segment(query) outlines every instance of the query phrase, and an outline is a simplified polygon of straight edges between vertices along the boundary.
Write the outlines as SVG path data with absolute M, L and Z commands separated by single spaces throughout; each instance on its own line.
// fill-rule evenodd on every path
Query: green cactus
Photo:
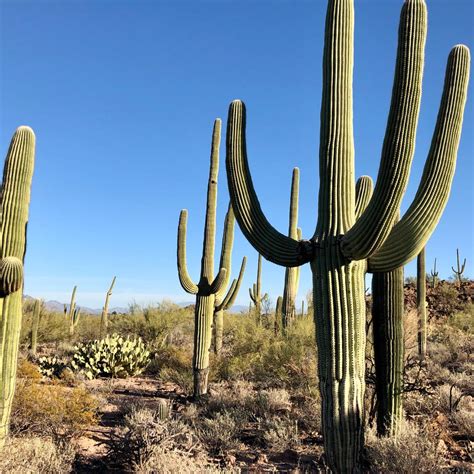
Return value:
M 426 284 L 425 261 L 425 248 L 423 247 L 417 257 L 417 302 L 418 324 L 418 353 L 421 359 L 424 359 L 426 355 L 427 339 L 427 312 L 426 308 L 427 304 L 426 299 Z
M 439 281 L 439 272 L 438 274 L 436 265 L 437 261 L 435 257 L 434 262 L 434 267 L 430 272 L 432 279 L 432 287 L 435 288 L 436 288 Z
M 323 435 L 327 460 L 331 469 L 337 472 L 351 472 L 358 469 L 363 437 L 363 423 L 365 380 L 365 294 L 364 275 L 367 265 L 371 272 L 386 272 L 401 267 L 415 256 L 425 244 L 440 218 L 449 194 L 460 136 L 469 72 L 469 50 L 464 46 L 456 46 L 449 55 L 443 96 L 431 147 L 418 191 L 412 204 L 399 222 L 393 226 L 406 187 L 413 154 L 421 91 L 426 25 L 426 8 L 423 0 L 407 0 L 402 8 L 394 86 L 378 178 L 372 199 L 359 219 L 355 220 L 354 153 L 352 123 L 353 0 L 329 0 L 328 5 L 323 63 L 323 91 L 321 113 L 318 219 L 315 235 L 309 240 L 296 241 L 273 228 L 264 215 L 254 189 L 247 161 L 245 134 L 246 120 L 244 104 L 239 99 L 230 104 L 227 134 L 227 174 L 232 205 L 241 230 L 256 250 L 268 260 L 285 267 L 299 266 L 309 262 L 313 273 L 314 311 L 318 352 L 319 385 L 321 390 Z
M 249 295 L 254 306 L 254 311 L 256 319 L 258 324 L 261 324 L 261 304 L 264 299 L 268 298 L 268 294 L 266 292 L 262 297 L 261 292 L 261 271 L 262 257 L 259 253 L 258 259 L 257 274 L 256 283 L 253 284 L 252 288 L 249 288 Z
M 1 197 L 1 239 L 0 272 L 0 405 L 0 450 L 3 446 L 8 433 L 9 422 L 16 381 L 16 372 L 22 314 L 23 265 L 26 248 L 26 235 L 31 185 L 34 166 L 35 136 L 30 127 L 22 126 L 16 130 L 11 141 L 4 167 Z
M 214 277 L 215 228 L 216 221 L 217 183 L 219 160 L 219 150 L 221 131 L 221 119 L 215 119 L 212 139 L 209 181 L 208 180 L 206 215 L 200 279 L 197 285 L 192 281 L 187 270 L 186 257 L 186 240 L 187 210 L 181 210 L 178 229 L 177 259 L 178 271 L 180 283 L 185 291 L 196 296 L 195 313 L 194 346 L 193 362 L 194 382 L 194 395 L 196 399 L 208 393 L 209 355 L 211 344 L 213 316 L 217 296 L 222 295 L 228 284 L 228 273 L 226 268 L 220 267 L 218 274 Z M 229 245 L 232 240 L 223 238 L 223 245 Z M 227 255 L 229 251 L 223 247 L 221 255 Z M 228 233 L 224 229 L 224 236 Z
M 285 277 L 282 307 L 282 328 L 284 332 L 287 329 L 296 316 L 296 298 L 298 290 L 300 267 L 287 267 L 285 271 Z M 299 168 L 293 168 L 290 202 L 289 225 L 288 237 L 297 240 L 301 240 L 301 229 L 297 228 L 298 218 L 299 181 Z
M 462 265 L 460 265 L 459 249 L 456 249 L 457 259 L 457 270 L 452 267 L 452 270 L 456 277 L 457 282 L 459 287 L 460 286 L 461 286 L 463 280 L 462 279 L 462 275 L 465 269 L 466 261 L 466 257 L 464 260 Z
M 280 331 L 280 321 L 282 321 L 282 316 L 283 298 L 282 296 L 278 296 L 275 309 L 275 313 L 274 330 L 275 334 L 278 334 Z
M 112 282 L 106 295 L 105 303 L 101 313 L 100 334 L 101 338 L 107 334 L 108 326 L 108 312 L 109 302 L 116 279 L 114 275 Z
M 37 352 L 37 340 L 38 332 L 40 317 L 42 302 L 37 298 L 34 303 L 33 313 L 32 320 L 31 332 L 30 351 L 33 356 L 35 356 Z
M 75 301 L 76 292 L 77 290 L 77 286 L 74 286 L 71 297 L 70 306 L 64 305 L 64 312 L 69 322 L 69 332 L 70 336 L 73 336 L 79 321 L 81 312 L 79 308 L 77 308 Z

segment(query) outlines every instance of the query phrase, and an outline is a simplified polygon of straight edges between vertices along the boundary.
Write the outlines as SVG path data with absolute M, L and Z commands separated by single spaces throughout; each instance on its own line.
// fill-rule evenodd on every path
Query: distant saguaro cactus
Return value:
M 439 280 L 439 274 L 437 271 L 436 262 L 437 264 L 437 260 L 435 257 L 434 262 L 434 266 L 432 270 L 430 272 L 432 279 L 432 287 L 435 288 L 436 288 L 437 285 Z
M 407 183 L 413 154 L 420 102 L 426 30 L 426 7 L 423 0 L 406 0 L 401 13 L 397 59 L 391 104 L 377 181 L 372 198 L 359 219 L 355 219 L 354 149 L 352 125 L 353 0 L 328 0 L 323 61 L 323 93 L 321 105 L 318 220 L 315 233 L 310 240 L 296 241 L 273 228 L 264 215 L 254 189 L 247 161 L 245 132 L 246 122 L 245 105 L 239 100 L 233 101 L 229 109 L 227 133 L 227 174 L 232 205 L 241 230 L 257 251 L 268 260 L 285 267 L 299 266 L 309 262 L 313 273 L 314 307 L 318 353 L 318 367 L 322 404 L 322 425 L 326 456 L 330 468 L 337 472 L 353 472 L 359 469 L 359 457 L 362 447 L 365 380 L 365 321 L 364 276 L 367 266 L 371 272 L 387 272 L 402 266 L 413 258 L 424 246 L 436 225 L 448 199 L 460 136 L 469 72 L 469 50 L 461 45 L 454 47 L 449 56 L 443 95 L 431 147 L 418 191 L 412 204 L 399 222 L 393 226 Z
M 427 337 L 427 333 L 426 288 L 425 257 L 425 248 L 423 247 L 417 257 L 417 302 L 418 324 L 418 354 L 423 359 L 426 355 Z
M 76 328 L 78 324 L 80 317 L 80 309 L 76 307 L 75 299 L 77 288 L 75 285 L 72 292 L 70 303 L 68 308 L 66 304 L 64 307 L 64 312 L 69 322 L 69 332 L 70 336 L 73 336 Z
M 280 321 L 282 321 L 282 308 L 283 300 L 282 296 L 278 296 L 275 309 L 275 313 L 274 330 L 275 334 L 278 334 L 280 331 Z
M 300 267 L 287 267 L 285 271 L 285 279 L 282 306 L 282 326 L 283 332 L 290 325 L 296 314 L 296 298 L 298 290 Z M 290 201 L 289 222 L 289 226 L 288 237 L 297 240 L 301 240 L 301 229 L 297 228 L 298 220 L 299 179 L 299 169 L 294 167 L 292 178 Z
M 225 285 L 220 293 L 216 294 L 214 305 L 214 314 L 213 319 L 214 325 L 214 351 L 217 356 L 222 351 L 224 320 L 224 312 L 232 307 L 240 289 L 246 264 L 246 257 L 243 258 L 238 278 L 234 279 L 226 294 L 226 290 L 230 279 L 232 259 L 231 257 L 233 245 L 235 221 L 235 217 L 230 203 L 225 218 L 223 240 L 221 250 L 219 268 L 225 268 L 227 272 Z
M 465 269 L 466 262 L 466 258 L 465 257 L 462 265 L 460 265 L 459 249 L 456 249 L 457 259 L 457 270 L 452 267 L 452 270 L 456 277 L 457 282 L 459 287 L 462 283 L 462 275 Z
M 108 327 L 108 312 L 109 302 L 116 279 L 116 276 L 114 276 L 111 284 L 106 294 L 106 297 L 104 306 L 102 310 L 101 316 L 100 333 L 100 338 L 104 337 L 107 333 Z
M 37 298 L 34 302 L 33 312 L 32 319 L 31 333 L 30 350 L 32 355 L 35 356 L 37 352 L 37 340 L 38 332 L 40 317 L 42 302 Z
M 207 192 L 207 200 L 203 248 L 200 279 L 197 284 L 192 281 L 187 270 L 186 257 L 186 242 L 187 210 L 181 210 L 178 229 L 177 258 L 178 272 L 180 283 L 185 291 L 196 296 L 195 313 L 193 368 L 194 376 L 194 397 L 198 398 L 206 394 L 208 389 L 209 357 L 212 335 L 213 316 L 218 295 L 222 295 L 229 282 L 230 274 L 225 267 L 220 267 L 218 274 L 214 278 L 214 262 L 217 192 L 217 184 L 219 161 L 219 150 L 221 131 L 221 119 L 216 119 L 214 123 L 211 151 L 210 169 Z M 232 244 L 232 239 L 226 239 L 225 236 L 228 232 L 228 227 L 224 232 L 223 246 L 228 246 Z M 223 248 L 220 255 L 230 259 L 230 253 L 228 248 Z M 232 223 L 226 218 L 226 227 Z
M 26 233 L 27 227 L 31 185 L 34 166 L 35 144 L 35 135 L 29 127 L 23 126 L 17 129 L 13 135 L 4 165 L 3 178 L 0 201 L 1 205 L 0 214 L 1 218 L 0 279 L 0 304 L 1 310 L 0 327 L 0 449 L 3 448 L 8 433 L 10 416 L 16 381 L 16 372 L 22 314 L 23 267 L 26 248 Z
M 264 299 L 268 297 L 268 295 L 266 292 L 262 297 L 261 292 L 261 273 L 262 257 L 259 253 L 258 259 L 257 274 L 256 283 L 254 283 L 252 288 L 249 288 L 249 293 L 251 300 L 254 304 L 255 316 L 259 325 L 261 322 L 261 304 Z

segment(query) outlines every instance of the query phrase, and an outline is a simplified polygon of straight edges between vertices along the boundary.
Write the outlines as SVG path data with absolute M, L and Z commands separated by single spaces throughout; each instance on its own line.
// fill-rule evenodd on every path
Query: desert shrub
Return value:
M 366 448 L 367 455 L 371 468 L 371 472 L 415 473 L 416 472 L 437 473 L 443 471 L 442 467 L 444 463 L 445 448 L 432 433 L 428 433 L 426 429 L 419 427 L 413 423 L 405 421 L 401 427 L 400 433 L 398 437 L 384 437 L 380 438 L 376 436 L 375 430 L 369 430 L 366 439 L 367 443 Z
M 86 377 L 90 379 L 102 376 L 109 377 L 124 377 L 137 375 L 143 372 L 150 360 L 150 354 L 143 342 L 140 338 L 129 339 L 114 334 L 99 340 L 95 340 L 82 345 L 77 348 L 72 360 L 71 364 L 74 369 L 83 373 Z
M 17 379 L 27 379 L 35 381 L 38 381 L 42 379 L 42 375 L 40 372 L 39 367 L 30 361 L 26 359 L 21 358 L 18 360 L 17 373 Z
M 291 448 L 294 448 L 300 444 L 298 429 L 298 421 L 285 417 L 281 418 L 277 417 L 264 422 L 264 430 L 263 439 L 266 447 L 273 451 L 284 451 Z
M 131 412 L 125 416 L 123 425 L 118 433 L 112 433 L 107 443 L 108 449 L 107 460 L 115 465 L 126 466 L 131 464 L 135 466 L 151 466 L 150 460 L 161 453 L 172 451 L 189 455 L 201 453 L 200 444 L 190 428 L 185 424 L 177 420 L 169 419 L 161 419 L 158 412 L 147 408 L 133 407 Z M 156 471 L 145 471 L 140 472 L 158 472 Z
M 238 439 L 238 434 L 241 427 L 241 419 L 233 413 L 225 411 L 217 414 L 212 418 L 205 418 L 199 421 L 198 430 L 200 439 L 206 446 L 211 455 L 221 455 L 226 454 L 230 451 L 237 449 L 240 443 Z
M 463 305 L 459 300 L 459 292 L 455 285 L 448 283 L 450 282 L 442 281 L 431 294 L 432 297 L 427 300 L 432 303 L 428 306 L 428 310 L 433 310 L 437 316 L 444 317 L 449 317 L 455 312 L 461 309 Z
M 35 474 L 39 473 L 46 474 L 68 473 L 73 472 L 73 462 L 76 454 L 70 445 L 62 444 L 60 447 L 48 439 L 35 437 L 21 437 L 19 438 L 10 438 L 3 449 L 0 458 L 0 473 L 17 474 Z
M 11 419 L 11 431 L 16 434 L 39 434 L 53 437 L 55 439 L 69 438 L 77 435 L 87 427 L 96 422 L 96 415 L 98 408 L 98 402 L 85 388 L 71 388 L 56 384 L 46 384 L 20 378 L 17 383 L 15 395 L 13 403 Z
M 458 329 L 471 335 L 474 335 L 474 303 L 468 303 L 462 310 L 454 313 L 448 320 L 448 324 L 452 327 Z

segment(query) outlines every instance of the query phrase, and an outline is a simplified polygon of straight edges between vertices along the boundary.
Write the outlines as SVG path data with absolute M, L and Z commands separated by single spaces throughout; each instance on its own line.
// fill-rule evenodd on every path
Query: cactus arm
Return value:
M 249 294 L 251 301 L 255 304 L 256 302 L 256 298 L 255 300 L 254 294 L 251 288 L 249 288 Z
M 370 258 L 369 265 L 371 271 L 388 271 L 406 264 L 418 254 L 425 245 L 435 228 L 441 216 L 448 199 L 456 162 L 457 151 L 460 139 L 464 107 L 466 99 L 469 74 L 469 50 L 465 46 L 459 45 L 452 49 L 448 60 L 443 95 L 435 129 L 428 157 L 425 164 L 420 184 L 413 201 L 401 220 L 395 226 L 383 246 Z
M 219 164 L 219 149 L 221 133 L 221 119 L 216 119 L 214 123 L 212 138 L 210 162 L 210 168 L 207 193 L 207 199 L 205 223 L 202 258 L 201 265 L 201 279 L 210 282 L 214 280 L 214 259 L 215 241 L 216 219 L 217 195 L 217 183 Z
M 345 257 L 351 260 L 360 260 L 368 257 L 381 247 L 391 232 L 394 220 L 399 211 L 401 201 L 407 185 L 412 160 L 414 152 L 415 138 L 420 105 L 427 18 L 426 6 L 423 0 L 407 0 L 403 6 L 400 21 L 396 68 L 390 109 L 384 141 L 380 166 L 373 196 L 365 210 L 353 226 L 342 238 L 341 249 Z
M 417 302 L 418 324 L 418 353 L 421 359 L 425 359 L 427 348 L 427 330 L 426 293 L 426 284 L 425 261 L 425 247 L 423 247 L 417 258 Z
M 241 100 L 234 100 L 229 107 L 227 131 L 227 147 L 226 162 L 229 192 L 235 216 L 244 235 L 254 248 L 269 261 L 287 267 L 292 267 L 302 265 L 310 260 L 310 255 L 305 254 L 303 247 L 296 240 L 286 236 L 279 232 L 269 223 L 261 209 L 253 184 L 247 160 L 245 133 L 246 119 L 245 105 Z
M 373 190 L 373 182 L 370 176 L 361 176 L 356 183 L 356 199 L 355 216 L 356 220 L 359 218 L 367 206 L 372 196 Z
M 178 272 L 179 280 L 183 289 L 188 293 L 193 294 L 197 294 L 198 290 L 198 286 L 192 281 L 187 270 L 186 247 L 187 212 L 187 210 L 182 210 L 180 214 L 178 229 L 177 260 Z
M 113 288 L 116 280 L 116 276 L 114 276 L 111 284 L 107 293 L 106 292 L 106 297 L 104 307 L 103 307 L 101 316 L 100 333 L 101 337 L 107 332 L 108 326 L 108 315 L 109 301 L 112 294 Z
M 231 259 L 234 237 L 235 216 L 234 215 L 231 204 L 229 202 L 228 210 L 225 218 L 223 238 L 222 242 L 220 259 L 219 268 L 224 268 L 227 270 L 225 283 L 223 289 L 220 293 L 216 295 L 216 299 L 219 300 L 222 298 L 229 283 L 231 274 Z
M 262 256 L 260 253 L 258 257 L 257 273 L 257 277 L 256 282 L 254 285 L 254 294 L 257 299 L 260 299 L 261 287 L 261 280 L 262 260 Z
M 297 225 L 298 221 L 299 190 L 299 169 L 295 167 L 292 174 L 292 180 L 290 198 L 289 225 L 288 236 L 295 240 L 301 240 L 301 235 L 302 234 L 298 235 L 298 229 Z
M 221 268 L 218 273 L 218 274 L 212 282 L 209 288 L 210 293 L 211 293 L 215 295 L 223 292 L 225 289 L 227 282 L 227 271 L 225 268 Z
M 17 361 L 22 313 L 23 264 L 26 248 L 26 234 L 31 187 L 34 165 L 35 143 L 35 135 L 29 127 L 22 126 L 17 129 L 12 138 L 4 166 L 3 179 L 0 201 L 1 206 L 0 219 L 1 234 L 0 239 L 0 261 L 1 265 L 0 282 L 4 294 L 0 295 L 0 449 L 2 448 L 8 433 L 10 415 L 15 388 Z
M 232 307 L 239 292 L 245 270 L 246 264 L 246 257 L 244 257 L 242 261 L 238 278 L 233 280 L 232 284 L 226 296 L 223 301 L 222 305 L 222 309 L 227 310 Z

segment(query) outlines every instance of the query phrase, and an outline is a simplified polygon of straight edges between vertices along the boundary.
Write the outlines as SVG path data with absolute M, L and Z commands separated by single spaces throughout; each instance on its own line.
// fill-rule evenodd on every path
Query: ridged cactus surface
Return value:
M 285 267 L 294 267 L 310 262 L 313 275 L 313 295 L 318 353 L 318 367 L 322 404 L 322 425 L 327 462 L 334 472 L 353 472 L 360 469 L 359 458 L 362 446 L 365 380 L 365 295 L 364 275 L 368 266 L 372 272 L 387 272 L 403 266 L 422 249 L 436 225 L 448 199 L 459 141 L 469 73 L 469 50 L 464 46 L 455 46 L 449 55 L 443 95 L 431 147 L 418 191 L 410 207 L 398 223 L 394 225 L 406 187 L 414 151 L 416 130 L 420 105 L 427 17 L 424 0 L 406 0 L 401 11 L 397 57 L 391 103 L 375 189 L 368 205 L 356 221 L 352 96 L 354 11 L 352 0 L 328 0 L 323 61 L 323 89 L 321 107 L 319 170 L 320 181 L 316 233 L 308 240 L 296 240 L 281 233 L 271 226 L 262 211 L 252 181 L 247 160 L 245 132 L 246 124 L 245 105 L 239 100 L 233 101 L 229 109 L 227 135 L 227 174 L 232 205 L 241 230 L 256 250 L 268 260 Z
M 11 141 L 4 166 L 1 196 L 1 239 L 0 284 L 0 448 L 3 447 L 7 435 L 12 402 L 15 389 L 15 383 L 22 311 L 23 265 L 26 248 L 26 231 L 27 227 L 31 185 L 34 166 L 35 142 L 35 135 L 29 127 L 23 126 L 17 129 Z
M 288 267 L 285 271 L 285 279 L 282 306 L 282 329 L 284 330 L 289 326 L 296 315 L 296 298 L 298 290 L 299 278 L 299 267 Z M 298 227 L 298 211 L 299 189 L 299 168 L 294 168 L 293 172 L 290 198 L 289 227 L 288 236 L 295 240 L 299 240 L 301 237 L 301 231 Z
M 198 398 L 207 393 L 209 368 L 209 356 L 211 346 L 214 311 L 216 306 L 216 298 L 221 298 L 224 293 L 229 281 L 227 269 L 221 266 L 217 275 L 214 277 L 214 262 L 217 192 L 217 184 L 219 161 L 219 151 L 221 132 L 221 120 L 216 118 L 214 125 L 211 149 L 210 170 L 208 184 L 206 213 L 200 279 L 197 284 L 192 281 L 187 270 L 186 255 L 186 242 L 187 210 L 181 210 L 178 228 L 177 258 L 178 272 L 180 282 L 184 290 L 191 294 L 196 294 L 193 362 L 194 382 L 194 397 Z M 228 215 L 226 221 L 223 243 L 224 247 L 221 252 L 221 262 L 230 261 L 230 257 L 233 238 L 229 234 L 229 225 L 233 225 L 233 218 Z
M 418 354 L 422 359 L 426 356 L 427 344 L 427 320 L 426 283 L 425 260 L 425 248 L 423 248 L 418 255 L 417 260 L 417 302 L 418 324 Z

